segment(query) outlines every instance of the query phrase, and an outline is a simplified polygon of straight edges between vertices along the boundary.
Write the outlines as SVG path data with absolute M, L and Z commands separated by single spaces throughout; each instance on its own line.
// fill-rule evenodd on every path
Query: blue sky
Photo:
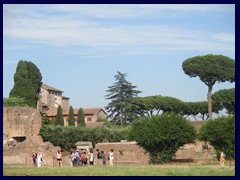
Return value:
M 13 77 L 19 60 L 25 60 L 33 62 L 40 70 L 44 83 L 64 91 L 63 95 L 70 98 L 70 103 L 74 108 L 83 107 L 104 107 L 110 102 L 105 99 L 106 91 L 115 81 L 114 76 L 119 71 L 127 74 L 126 79 L 143 92 L 138 96 L 162 95 L 178 98 L 184 101 L 202 101 L 207 100 L 207 86 L 197 77 L 192 79 L 182 71 L 182 62 L 190 57 L 209 54 L 222 54 L 235 60 L 235 4 L 175 4 L 156 4 L 148 5 L 136 4 L 120 5 L 66 4 L 27 5 L 23 4 L 3 4 L 3 97 L 7 97 L 14 84 Z M 235 87 L 235 83 L 216 83 L 213 88 L 213 92 L 223 89 Z

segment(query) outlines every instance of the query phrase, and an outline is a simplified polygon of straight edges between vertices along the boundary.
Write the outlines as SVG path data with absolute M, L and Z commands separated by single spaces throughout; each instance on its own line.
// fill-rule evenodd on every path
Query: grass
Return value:
M 123 166 L 115 166 L 111 167 L 107 166 L 106 167 L 98 166 L 91 166 L 69 167 L 61 167 L 63 168 L 55 167 L 42 167 L 40 168 L 34 167 L 16 166 L 4 165 L 3 170 L 3 175 L 6 176 L 235 176 L 235 167 L 230 167 L 228 166 L 222 167 L 219 165 L 145 165 Z

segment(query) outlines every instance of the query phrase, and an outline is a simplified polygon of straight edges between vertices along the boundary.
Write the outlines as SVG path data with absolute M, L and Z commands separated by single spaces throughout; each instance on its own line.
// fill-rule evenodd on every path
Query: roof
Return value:
M 92 115 L 96 114 L 100 111 L 102 110 L 107 116 L 107 113 L 101 108 L 83 108 L 84 115 L 88 115 L 92 114 Z M 56 116 L 57 114 L 57 108 L 53 108 L 55 109 L 51 109 L 46 112 L 47 115 L 51 117 L 52 116 Z M 65 110 L 63 110 L 63 115 L 64 115 L 68 116 L 69 114 L 69 109 Z M 78 110 L 80 109 L 74 109 L 74 115 L 77 115 L 78 114 Z
M 50 86 L 46 84 L 42 84 L 41 88 L 48 90 L 54 91 L 63 92 L 63 91 Z

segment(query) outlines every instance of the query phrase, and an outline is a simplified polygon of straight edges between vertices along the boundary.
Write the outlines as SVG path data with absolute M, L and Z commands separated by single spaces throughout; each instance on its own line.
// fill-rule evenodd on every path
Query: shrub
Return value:
M 187 143 L 191 143 L 195 141 L 196 134 L 195 130 L 192 124 L 181 116 L 173 114 L 166 114 L 158 116 L 154 116 L 151 118 L 146 117 L 142 119 L 136 120 L 132 123 L 129 133 L 128 139 L 136 141 L 138 145 L 142 146 L 150 155 L 150 163 L 156 164 L 159 163 L 166 162 L 170 161 L 175 154 L 179 147 Z

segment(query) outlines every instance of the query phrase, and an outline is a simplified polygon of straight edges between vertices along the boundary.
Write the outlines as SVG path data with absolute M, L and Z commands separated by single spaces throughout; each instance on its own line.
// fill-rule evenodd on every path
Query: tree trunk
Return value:
M 208 85 L 208 111 L 209 119 L 212 119 L 212 101 L 211 94 L 213 85 L 209 84 L 211 85 Z

